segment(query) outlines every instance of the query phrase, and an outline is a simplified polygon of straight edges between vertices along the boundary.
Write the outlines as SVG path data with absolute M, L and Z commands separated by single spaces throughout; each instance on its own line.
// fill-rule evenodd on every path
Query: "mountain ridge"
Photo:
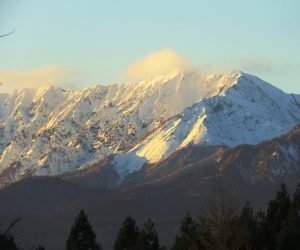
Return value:
M 104 159 L 110 155 L 116 154 L 116 160 L 120 159 L 122 166 L 115 166 L 120 176 L 131 170 L 124 168 L 124 155 L 132 155 L 135 151 L 141 159 L 138 163 L 136 169 L 140 169 L 145 162 L 155 163 L 165 158 L 180 147 L 185 147 L 191 143 L 234 146 L 245 142 L 256 143 L 284 133 L 294 126 L 300 114 L 300 108 L 296 105 L 300 95 L 289 95 L 255 77 L 239 71 L 235 71 L 222 75 L 209 75 L 199 72 L 176 70 L 167 75 L 144 81 L 135 84 L 131 83 L 118 85 L 103 86 L 99 85 L 79 91 L 66 91 L 60 88 L 50 87 L 35 92 L 31 90 L 15 92 L 9 99 L 7 93 L 0 103 L 0 132 L 3 136 L 0 142 L 0 173 L 9 172 L 8 179 L 13 182 L 29 175 L 57 175 L 67 172 L 71 172 L 88 167 Z M 258 135 L 253 141 L 240 135 L 232 139 L 217 140 L 221 129 L 213 125 L 219 122 L 225 117 L 230 117 L 228 104 L 234 106 L 230 112 L 244 112 L 243 116 L 236 116 L 240 119 L 250 117 L 249 110 L 255 113 L 254 117 L 261 119 L 265 116 L 270 118 L 262 132 L 264 136 Z M 212 127 L 208 130 L 220 131 L 215 135 L 208 134 L 205 138 L 205 131 L 209 126 L 203 124 L 209 121 Z M 251 102 L 261 102 L 261 106 L 252 108 Z M 174 137 L 174 130 L 181 139 L 177 143 Z M 225 127 L 229 129 L 233 124 L 231 119 Z M 272 118 L 274 110 L 279 113 L 276 119 Z M 250 95 L 253 90 L 253 85 L 257 86 L 254 95 Z M 151 140 L 152 136 L 156 134 L 156 140 Z M 154 146 L 158 148 L 156 152 L 152 152 Z M 263 132 L 268 132 L 270 136 L 265 136 Z M 185 130 L 177 129 L 183 125 Z M 259 109 L 264 110 L 260 115 Z M 212 113 L 218 114 L 213 117 Z M 244 129 L 242 124 L 240 130 Z M 209 117 L 207 111 L 210 110 Z M 198 118 L 202 116 L 202 121 Z M 163 144 L 163 148 L 158 147 Z
M 192 145 L 178 150 L 174 152 L 166 159 L 156 163 L 146 163 L 139 171 L 135 171 L 125 176 L 120 185 L 117 173 L 113 167 L 114 160 L 112 156 L 90 168 L 84 169 L 67 175 L 61 176 L 62 179 L 88 188 L 95 187 L 103 187 L 115 189 L 130 189 L 145 185 L 167 185 L 186 175 L 198 177 L 199 185 L 203 185 L 211 179 L 226 177 L 227 178 L 239 178 L 253 187 L 268 184 L 284 182 L 288 184 L 296 185 L 300 179 L 300 123 L 286 134 L 255 145 L 243 144 L 232 148 L 228 147 L 201 145 Z M 104 179 L 110 179 L 107 186 Z

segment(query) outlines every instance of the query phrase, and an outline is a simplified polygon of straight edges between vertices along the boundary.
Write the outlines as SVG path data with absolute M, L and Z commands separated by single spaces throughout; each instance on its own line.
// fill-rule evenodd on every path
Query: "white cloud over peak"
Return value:
M 21 70 L 17 69 L 7 70 L 0 70 L 0 83 L 3 83 L 0 89 L 1 92 L 7 92 L 15 89 L 30 88 L 37 88 L 47 86 L 58 85 L 64 87 L 73 87 L 72 81 L 82 73 L 75 70 L 68 69 L 64 67 L 57 65 L 50 65 L 45 67 L 30 69 L 32 70 Z
M 173 70 L 179 68 L 184 68 L 189 67 L 188 61 L 186 57 L 180 55 L 173 50 L 169 49 L 162 49 L 162 50 L 154 52 L 148 54 L 143 58 L 132 63 L 128 67 L 126 71 L 126 76 L 133 80 L 143 80 L 160 75 L 168 73 Z

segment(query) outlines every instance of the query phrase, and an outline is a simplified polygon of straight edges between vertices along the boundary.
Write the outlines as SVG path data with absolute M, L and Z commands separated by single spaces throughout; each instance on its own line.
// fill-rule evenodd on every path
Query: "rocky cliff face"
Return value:
M 111 168 L 109 172 L 113 173 L 121 183 L 127 175 L 140 170 L 146 164 L 156 164 L 168 158 L 171 154 L 191 145 L 204 145 L 233 147 L 242 144 L 256 144 L 286 133 L 300 121 L 300 96 L 287 94 L 254 76 L 237 71 L 222 75 L 208 75 L 204 73 L 177 70 L 167 75 L 138 83 L 95 86 L 79 91 L 66 91 L 60 88 L 52 87 L 36 90 L 23 90 L 8 94 L 1 94 L 0 103 L 0 160 L 1 186 L 6 185 L 30 175 L 57 175 L 89 168 L 111 156 L 109 160 Z

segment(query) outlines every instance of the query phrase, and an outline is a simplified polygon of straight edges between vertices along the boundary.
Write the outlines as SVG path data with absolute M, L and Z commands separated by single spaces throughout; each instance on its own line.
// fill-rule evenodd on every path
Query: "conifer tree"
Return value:
M 180 230 L 178 235 L 176 235 L 175 242 L 171 249 L 174 250 L 195 250 L 202 249 L 202 246 L 200 241 L 199 228 L 199 224 L 193 220 L 194 219 L 188 213 L 183 219 L 181 223 Z
M 114 250 L 132 250 L 136 249 L 137 240 L 139 235 L 139 230 L 134 219 L 129 216 L 124 220 L 124 221 L 118 233 L 117 238 L 114 245 Z
M 278 241 L 278 237 L 281 238 L 280 233 L 283 228 L 284 223 L 285 224 L 291 209 L 291 200 L 289 195 L 285 184 L 282 184 L 279 190 L 277 191 L 275 199 L 270 201 L 268 205 L 267 211 L 264 222 L 262 223 L 263 229 L 262 229 L 264 236 L 264 243 L 266 249 L 276 249 L 276 245 L 277 245 L 276 241 Z
M 13 237 L 9 233 L 8 235 L 6 234 L 0 234 L 0 249 L 3 250 L 18 250 L 17 246 Z
M 256 219 L 256 216 L 254 215 L 253 208 L 251 207 L 249 202 L 248 201 L 242 210 L 239 216 L 238 223 L 239 227 L 238 238 L 238 243 L 236 247 L 238 249 L 259 249 L 260 244 L 258 232 L 258 223 Z
M 149 218 L 145 223 L 143 228 L 141 231 L 137 240 L 137 249 L 142 250 L 158 250 L 160 249 L 158 236 L 156 230 L 155 232 L 154 224 Z
M 256 240 L 256 244 L 257 248 L 255 249 L 267 249 L 266 246 L 267 239 L 268 239 L 266 231 L 266 214 L 262 211 L 264 210 L 259 210 L 256 214 L 255 216 L 255 220 L 257 225 Z
M 300 195 L 300 187 L 299 184 L 294 193 L 290 208 L 289 213 L 286 219 L 282 222 L 282 226 L 280 232 L 277 233 L 276 238 L 276 242 L 275 242 L 278 249 L 282 249 L 293 250 L 300 249 Z
M 35 249 L 38 250 L 44 250 L 46 249 L 42 246 L 40 245 Z
M 102 248 L 101 246 L 96 243 L 96 236 L 89 222 L 88 221 L 87 216 L 83 210 L 81 210 L 74 223 L 72 226 L 70 234 L 67 241 L 67 250 L 101 250 Z

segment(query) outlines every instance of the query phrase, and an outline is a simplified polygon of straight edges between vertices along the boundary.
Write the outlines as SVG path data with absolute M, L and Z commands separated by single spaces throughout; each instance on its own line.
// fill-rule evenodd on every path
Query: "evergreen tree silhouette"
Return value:
M 190 214 L 187 214 L 183 219 L 181 223 L 179 235 L 176 235 L 175 242 L 171 249 L 172 250 L 195 250 L 202 249 L 201 242 L 200 243 L 199 224 L 195 221 L 194 221 Z
M 159 250 L 160 248 L 158 236 L 157 232 L 155 231 L 154 224 L 149 218 L 145 223 L 143 228 L 141 231 L 137 240 L 137 249 L 142 250 Z
M 67 241 L 67 250 L 101 250 L 102 248 L 101 246 L 97 244 L 95 240 L 96 236 L 91 226 L 88 221 L 87 216 L 83 210 L 81 210 L 74 223 L 72 226 L 70 234 Z
M 300 194 L 300 188 L 299 184 L 294 193 L 290 207 L 288 215 L 282 223 L 281 230 L 277 233 L 276 238 L 276 242 L 275 242 L 278 249 L 295 250 L 300 248 Z
M 44 250 L 46 249 L 42 246 L 40 245 L 35 249 L 38 250 Z
M 4 234 L 0 234 L 0 249 L 3 250 L 18 250 L 18 249 L 13 236 Z
M 136 249 L 137 240 L 139 235 L 139 230 L 134 219 L 129 216 L 124 220 L 124 221 L 118 233 L 117 238 L 114 245 L 114 250 L 132 250 Z
M 262 223 L 263 229 L 262 229 L 264 236 L 264 243 L 266 249 L 276 249 L 277 242 L 277 237 L 279 236 L 285 222 L 288 217 L 290 211 L 291 205 L 291 200 L 289 195 L 285 184 L 282 184 L 279 190 L 277 191 L 275 199 L 270 201 L 268 204 L 267 212 L 265 218 L 263 225 Z

